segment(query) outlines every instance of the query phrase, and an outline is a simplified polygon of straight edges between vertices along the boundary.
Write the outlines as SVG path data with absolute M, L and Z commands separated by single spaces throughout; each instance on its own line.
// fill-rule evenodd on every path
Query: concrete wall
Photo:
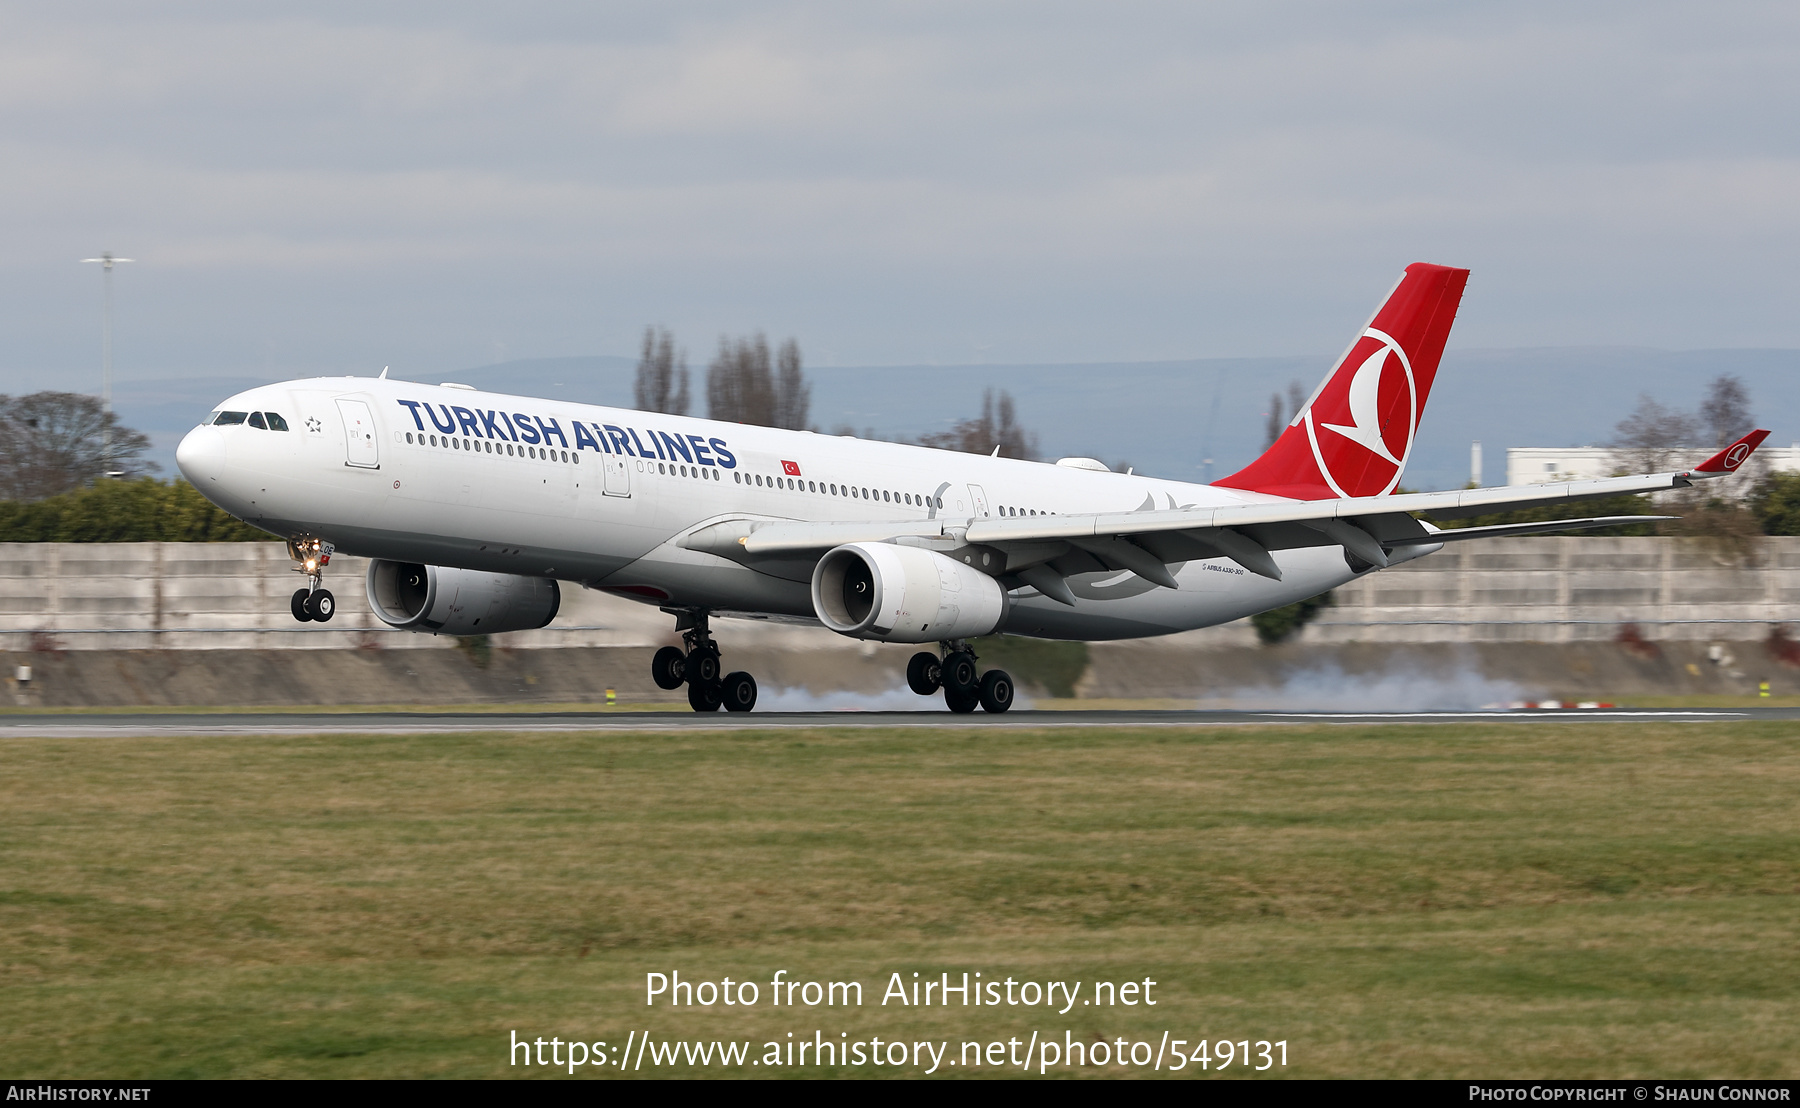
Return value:
M 372 615 L 364 588 L 368 559 L 336 555 L 327 569 L 324 582 L 337 599 L 338 610 L 330 624 L 297 623 L 288 609 L 292 592 L 306 584 L 280 543 L 0 544 L 0 649 L 24 650 L 35 635 L 40 647 L 67 650 L 172 649 L 340 649 L 371 646 L 412 649 L 452 648 L 455 639 L 391 630 Z M 495 636 L 508 648 L 653 646 L 675 641 L 672 618 L 649 606 L 565 584 L 559 614 L 548 629 Z M 734 635 L 741 641 L 792 648 L 842 647 L 849 641 L 821 628 L 738 621 Z
M 1772 624 L 1800 620 L 1800 537 L 1765 537 L 1740 550 L 1712 540 L 1617 537 L 1531 537 L 1451 543 L 1434 555 L 1368 577 L 1335 593 L 1336 604 L 1308 629 L 1307 642 L 1572 642 L 1616 638 L 1622 624 L 1635 623 L 1646 640 L 1745 640 L 1766 638 Z
M 1336 592 L 1336 604 L 1303 632 L 1303 642 L 1573 642 L 1615 639 L 1623 623 L 1635 623 L 1646 640 L 1765 640 L 1773 623 L 1800 622 L 1800 538 L 1763 538 L 1740 552 L 1708 541 L 1661 538 L 1533 538 L 1457 543 L 1421 560 L 1367 577 Z M 328 625 L 295 623 L 289 612 L 289 595 L 304 583 L 279 543 L 181 544 L 0 544 L 0 650 L 243 649 L 449 648 L 451 639 L 389 630 L 370 613 L 363 587 L 366 560 L 338 556 L 327 571 L 327 583 L 339 600 L 338 616 Z M 549 629 L 495 636 L 505 648 L 653 646 L 674 641 L 671 620 L 651 606 L 567 586 L 561 611 Z M 875 651 L 819 628 L 733 620 L 717 624 L 725 644 L 785 651 Z M 1239 647 L 1256 643 L 1248 622 L 1158 639 L 1169 647 Z

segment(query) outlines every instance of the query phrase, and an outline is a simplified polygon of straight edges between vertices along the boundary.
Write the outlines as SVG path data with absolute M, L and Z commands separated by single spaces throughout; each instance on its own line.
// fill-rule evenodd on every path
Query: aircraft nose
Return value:
M 190 483 L 200 487 L 205 482 L 216 481 L 223 469 L 226 453 L 223 437 L 215 427 L 199 426 L 190 431 L 179 444 L 176 453 L 177 466 Z

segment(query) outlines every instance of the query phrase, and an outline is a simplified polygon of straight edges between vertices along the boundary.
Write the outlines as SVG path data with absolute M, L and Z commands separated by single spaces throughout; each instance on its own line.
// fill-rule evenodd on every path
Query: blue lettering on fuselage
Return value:
M 657 436 L 669 449 L 668 459 L 673 461 L 676 453 L 680 454 L 683 461 L 692 462 L 693 460 L 688 444 L 679 438 L 671 436 L 664 432 L 654 432 Z
M 637 429 L 615 425 L 571 421 L 574 449 L 672 461 L 677 458 L 692 463 L 735 470 L 738 461 L 723 439 L 690 434 L 678 435 L 647 429 L 641 435 Z M 567 447 L 569 442 L 556 418 L 492 410 L 473 411 L 464 407 L 401 399 L 396 402 L 408 411 L 417 430 L 426 430 L 420 411 L 421 407 L 438 431 L 449 434 L 461 433 L 470 437 L 548 445 L 552 437 Z

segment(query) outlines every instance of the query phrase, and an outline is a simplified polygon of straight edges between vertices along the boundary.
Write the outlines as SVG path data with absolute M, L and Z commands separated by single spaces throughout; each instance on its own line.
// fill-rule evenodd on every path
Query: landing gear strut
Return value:
M 945 641 L 943 659 L 928 651 L 915 654 L 909 662 L 907 672 L 909 688 L 921 695 L 932 695 L 941 689 L 951 712 L 970 713 L 978 706 L 991 713 L 1003 713 L 1011 707 L 1015 695 L 1011 676 L 1002 670 L 992 669 L 984 673 L 978 672 L 976 654 L 964 640 Z
M 291 611 L 296 620 L 302 622 L 328 622 L 335 613 L 335 599 L 332 593 L 322 587 L 322 571 L 329 562 L 335 547 L 330 543 L 309 536 L 289 537 L 287 544 L 289 556 L 299 563 L 293 570 L 307 575 L 307 586 L 295 591 L 291 599 Z
M 758 688 L 752 675 L 741 671 L 723 674 L 719 649 L 710 634 L 709 613 L 703 609 L 663 609 L 676 616 L 685 649 L 669 646 L 659 650 L 652 660 L 652 678 L 659 687 L 670 691 L 687 684 L 689 704 L 696 712 L 711 712 L 723 707 L 732 712 L 748 712 L 755 706 Z

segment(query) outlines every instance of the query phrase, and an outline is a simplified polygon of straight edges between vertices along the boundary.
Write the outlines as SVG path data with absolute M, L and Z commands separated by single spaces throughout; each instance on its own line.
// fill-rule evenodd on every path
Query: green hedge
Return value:
M 1751 509 L 1757 518 L 1763 533 L 1771 535 L 1800 535 L 1800 474 L 1777 473 L 1770 475 L 1760 482 L 1751 499 Z
M 1334 602 L 1331 591 L 1293 604 L 1255 614 L 1249 617 L 1260 641 L 1266 645 L 1274 645 L 1287 640 L 1297 634 L 1325 608 L 1333 606 Z
M 0 542 L 112 542 L 179 541 L 187 542 L 266 541 L 274 536 L 233 518 L 205 499 L 193 486 L 178 478 L 166 482 L 148 477 L 133 480 L 105 481 L 66 494 L 30 502 L 0 501 Z

